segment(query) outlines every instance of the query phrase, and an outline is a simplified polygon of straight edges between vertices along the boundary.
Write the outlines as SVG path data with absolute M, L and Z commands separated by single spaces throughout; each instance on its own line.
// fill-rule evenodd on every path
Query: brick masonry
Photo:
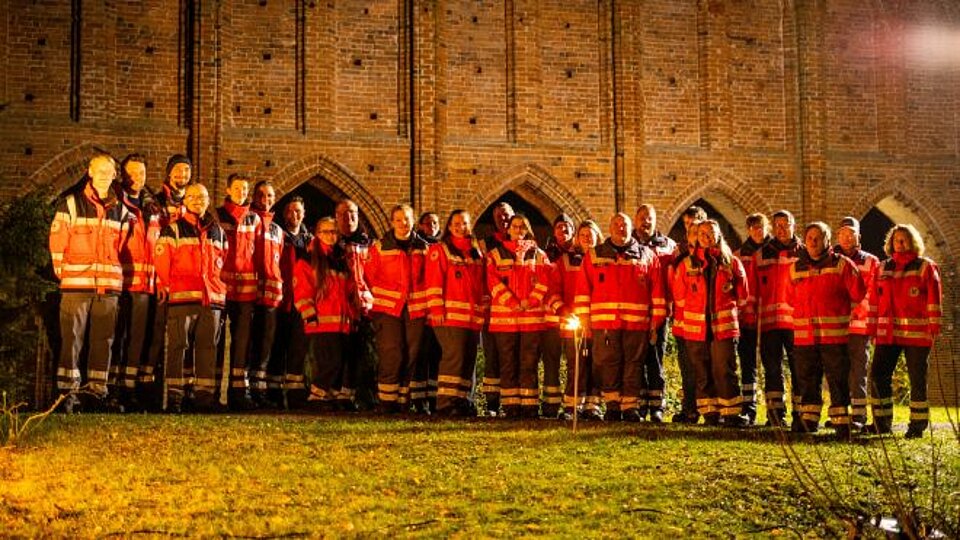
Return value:
M 816 218 L 835 224 L 843 214 L 862 217 L 874 206 L 920 227 L 945 276 L 945 335 L 936 347 L 931 391 L 936 400 L 956 402 L 960 363 L 956 339 L 960 189 L 960 4 L 947 0 L 905 2 L 728 0 L 178 0 L 106 1 L 0 0 L 0 202 L 33 185 L 63 188 L 79 178 L 92 149 L 99 146 L 119 155 L 138 150 L 149 158 L 149 183 L 159 185 L 166 156 L 185 151 L 195 160 L 195 175 L 220 195 L 227 175 L 242 171 L 275 182 L 282 194 L 308 181 L 330 197 L 352 196 L 377 233 L 387 228 L 386 210 L 401 201 L 442 212 L 463 206 L 478 216 L 507 190 L 520 195 L 550 219 L 563 208 L 577 218 L 593 217 L 605 223 L 617 209 L 632 213 L 641 201 L 656 204 L 666 230 L 686 205 L 704 198 L 738 228 L 746 213 L 788 207 L 803 221 Z

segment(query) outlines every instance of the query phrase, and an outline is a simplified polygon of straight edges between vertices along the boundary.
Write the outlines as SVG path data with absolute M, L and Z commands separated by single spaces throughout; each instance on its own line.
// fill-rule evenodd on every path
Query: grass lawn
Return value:
M 148 535 L 273 537 L 414 536 L 686 537 L 762 535 L 833 537 L 845 534 L 845 524 L 827 511 L 797 479 L 773 431 L 761 428 L 740 431 L 669 425 L 584 424 L 575 438 L 566 424 L 554 421 L 512 422 L 482 419 L 463 421 L 392 419 L 360 415 L 317 416 L 278 414 L 205 416 L 107 415 L 53 416 L 22 446 L 0 450 L 0 536 L 67 536 L 96 537 Z M 839 502 L 870 514 L 893 514 L 880 486 L 880 469 L 871 464 L 882 455 L 877 437 L 853 444 L 831 443 L 821 436 L 792 443 L 814 475 Z M 916 487 L 917 501 L 927 506 L 933 492 L 941 496 L 960 491 L 960 445 L 947 427 L 919 441 L 886 440 L 902 482 Z M 942 455 L 937 487 L 933 488 L 929 464 L 935 447 Z M 955 494 L 949 512 L 957 517 L 960 503 Z M 934 412 L 934 422 L 947 420 L 944 410 Z

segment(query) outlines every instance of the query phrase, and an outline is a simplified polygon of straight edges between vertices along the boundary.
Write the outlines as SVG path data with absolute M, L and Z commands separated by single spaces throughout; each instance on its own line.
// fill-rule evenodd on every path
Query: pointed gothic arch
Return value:
M 368 191 L 347 168 L 322 155 L 313 155 L 290 163 L 275 174 L 273 181 L 278 196 L 282 197 L 302 184 L 309 182 L 327 196 L 335 199 L 350 198 L 357 204 L 362 215 L 370 226 L 372 235 L 381 236 L 389 229 L 389 220 L 384 209 L 373 194 Z
M 488 189 L 478 193 L 466 205 L 471 214 L 480 217 L 488 207 L 510 191 L 515 193 L 536 208 L 547 220 L 551 220 L 562 212 L 566 212 L 578 223 L 586 219 L 591 219 L 592 215 L 579 199 L 546 170 L 534 164 L 528 164 L 508 172 L 492 184 L 494 189 Z
M 746 216 L 754 212 L 762 212 L 769 215 L 773 212 L 772 207 L 743 179 L 727 171 L 721 170 L 711 170 L 706 173 L 706 182 L 695 182 L 688 191 L 680 194 L 669 204 L 668 211 L 663 217 L 663 224 L 666 230 L 672 229 L 681 216 L 684 210 L 700 199 L 705 200 L 721 214 L 741 238 L 746 238 L 747 233 L 745 222 Z
M 51 193 L 56 196 L 81 179 L 86 173 L 91 156 L 104 149 L 90 142 L 83 142 L 55 156 L 34 172 L 29 178 L 25 187 L 28 189 L 38 187 L 47 186 L 51 188 Z

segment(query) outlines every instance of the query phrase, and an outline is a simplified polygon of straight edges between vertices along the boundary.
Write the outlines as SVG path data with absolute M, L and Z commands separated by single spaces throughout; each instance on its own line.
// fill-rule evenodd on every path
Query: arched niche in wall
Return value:
M 510 204 L 516 214 L 524 214 L 530 221 L 539 246 L 544 247 L 552 232 L 552 219 L 544 215 L 539 208 L 514 191 L 507 191 L 494 201 L 475 219 L 474 232 L 477 238 L 484 238 L 494 231 L 493 210 L 499 203 L 504 202 Z
M 699 206 L 706 211 L 708 218 L 718 221 L 725 238 L 732 249 L 737 251 L 745 237 L 745 229 L 746 213 L 726 196 L 714 194 L 709 200 L 704 198 L 698 199 L 688 206 Z M 685 242 L 686 233 L 683 226 L 682 211 L 669 231 L 669 236 L 680 244 Z
M 286 205 L 295 197 L 299 196 L 304 202 L 304 215 L 303 224 L 312 232 L 316 223 L 321 217 L 334 216 L 337 203 L 348 197 L 345 193 L 330 182 L 321 175 L 318 175 L 287 192 L 279 199 L 274 207 L 278 222 L 283 223 L 283 216 Z M 373 236 L 378 236 L 365 212 L 360 208 L 360 227 Z

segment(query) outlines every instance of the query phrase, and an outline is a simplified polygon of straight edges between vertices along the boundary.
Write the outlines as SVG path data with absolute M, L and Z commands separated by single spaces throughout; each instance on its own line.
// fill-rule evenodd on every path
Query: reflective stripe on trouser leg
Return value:
M 929 424 L 929 404 L 927 400 L 927 383 L 928 363 L 931 347 L 919 347 L 909 346 L 904 348 L 904 355 L 907 365 L 911 388 L 910 409 L 910 422 L 924 427 Z
M 254 308 L 254 302 L 243 302 L 227 301 L 227 315 L 231 341 L 229 354 L 230 370 L 230 391 L 235 394 L 245 394 L 248 386 L 247 375 L 247 362 L 250 351 L 250 345 Z
M 520 332 L 519 353 L 519 380 L 521 403 L 521 407 L 530 415 L 536 414 L 539 406 L 538 367 L 540 354 L 541 332 L 536 331 L 532 332 Z M 557 390 L 559 390 L 559 382 L 557 382 Z M 559 399 L 557 405 L 559 408 Z
M 756 409 L 757 371 L 757 333 L 755 328 L 741 328 L 741 334 L 737 346 L 737 350 L 739 362 L 741 385 L 741 395 L 743 399 L 743 412 L 755 413 Z
M 786 409 L 784 398 L 785 389 L 783 373 L 784 351 L 784 332 L 777 330 L 763 331 L 760 337 L 761 341 L 761 359 L 764 369 L 764 397 L 769 410 L 782 411 Z
M 868 400 L 868 381 L 867 377 L 868 369 L 868 356 L 870 344 L 870 336 L 851 334 L 848 339 L 847 347 L 850 366 L 848 381 L 850 392 L 850 398 L 851 414 L 855 420 L 862 422 L 866 419 Z
M 846 345 L 821 345 L 817 347 L 820 352 L 820 358 L 828 385 L 831 403 L 827 412 L 834 426 L 849 424 L 851 420 L 849 411 L 850 397 L 849 382 L 850 362 Z
M 563 408 L 571 413 L 574 406 L 574 374 L 578 371 L 577 390 L 577 401 L 576 406 L 583 408 L 586 402 L 593 380 L 593 360 L 591 348 L 592 340 L 583 339 L 580 345 L 579 358 L 575 349 L 576 345 L 574 338 L 563 338 L 564 353 L 567 359 L 567 380 L 563 400 Z
M 736 342 L 732 339 L 710 341 L 710 361 L 711 377 L 714 382 L 714 388 L 717 401 L 717 408 L 720 414 L 725 417 L 738 416 L 742 410 L 741 390 L 737 374 L 736 351 Z
M 91 391 L 98 395 L 103 396 L 107 395 L 107 381 L 109 373 L 119 299 L 118 295 L 95 295 L 91 304 L 89 320 L 90 324 L 88 336 L 89 341 L 87 374 L 88 382 Z
M 556 416 L 562 403 L 562 391 L 560 387 L 561 358 L 563 351 L 563 341 L 558 327 L 552 327 L 542 332 L 540 340 L 543 369 L 543 415 L 548 416 Z M 572 377 L 573 358 L 567 359 L 568 377 Z
M 496 333 L 495 341 L 497 346 L 497 354 L 499 362 L 500 380 L 500 402 L 506 412 L 518 413 L 521 404 L 520 389 L 520 332 L 506 332 L 504 333 Z
M 497 343 L 498 334 L 485 331 L 481 333 L 481 338 L 484 354 L 484 371 L 482 379 L 482 392 L 484 393 L 488 410 L 495 411 L 500 408 L 501 378 L 499 351 L 499 347 Z
M 719 414 L 716 386 L 711 373 L 710 342 L 691 340 L 687 339 L 685 345 L 686 353 L 694 369 L 694 378 L 696 382 L 696 399 L 697 411 L 701 416 Z
M 642 392 L 640 408 L 652 411 L 663 411 L 663 393 L 665 386 L 663 363 L 666 351 L 666 336 L 667 324 L 662 324 L 656 331 L 656 342 L 651 344 L 647 341 L 645 346 L 646 350 L 641 364 L 640 379 Z
M 94 295 L 86 293 L 61 292 L 59 315 L 61 338 L 61 347 L 57 373 L 57 388 L 62 391 L 70 391 L 78 389 L 81 383 L 81 376 L 79 368 L 79 361 Z
M 309 335 L 313 352 L 312 358 L 313 362 L 311 369 L 312 378 L 311 383 L 311 400 L 316 393 L 313 389 L 320 389 L 320 395 L 331 400 L 335 398 L 349 399 L 349 396 L 342 396 L 340 385 L 343 375 L 344 365 L 343 350 L 345 335 L 340 333 L 331 332 L 313 334 Z
M 194 332 L 200 317 L 201 306 L 196 304 L 188 305 L 171 305 L 168 310 L 166 350 L 167 356 L 165 364 L 165 383 L 167 394 L 167 403 L 179 404 L 184 394 L 184 388 L 186 383 L 183 370 L 186 356 L 190 346 L 189 338 Z

